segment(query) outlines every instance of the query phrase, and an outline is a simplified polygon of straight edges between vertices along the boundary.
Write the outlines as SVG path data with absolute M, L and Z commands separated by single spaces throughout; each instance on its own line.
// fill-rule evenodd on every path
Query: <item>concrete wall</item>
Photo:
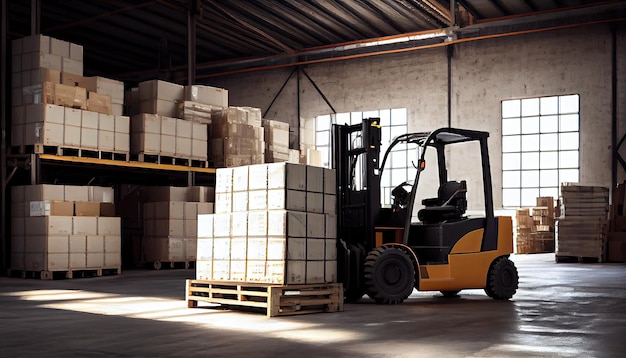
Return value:
M 587 27 L 472 42 L 455 45 L 452 72 L 452 126 L 490 131 L 490 146 L 495 208 L 501 207 L 501 133 L 500 102 L 505 99 L 568 94 L 580 94 L 581 145 L 580 174 L 581 183 L 611 186 L 611 32 L 607 25 Z M 308 66 L 305 70 L 328 99 L 337 112 L 359 111 L 403 107 L 408 109 L 409 131 L 429 130 L 447 125 L 447 64 L 445 48 L 440 48 Z M 231 105 L 259 106 L 265 112 L 293 69 L 287 68 L 214 79 L 211 84 L 229 88 Z M 265 117 L 289 122 L 293 126 L 297 125 L 297 84 L 295 74 L 270 109 Z M 322 98 L 306 78 L 300 78 L 300 117 L 310 118 L 332 112 Z M 620 78 L 618 82 L 620 138 L 626 129 L 625 35 L 622 30 L 618 35 L 618 54 Z M 467 177 L 469 187 L 480 187 L 480 172 L 476 170 L 470 153 L 451 153 L 452 161 L 457 160 L 450 170 L 456 178 Z M 482 193 L 469 189 L 469 202 L 479 202 Z M 618 182 L 626 178 L 620 168 Z

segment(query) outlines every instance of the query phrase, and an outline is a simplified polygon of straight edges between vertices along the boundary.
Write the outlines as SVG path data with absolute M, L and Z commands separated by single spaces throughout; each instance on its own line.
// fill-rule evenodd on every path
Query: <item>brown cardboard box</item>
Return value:
M 103 94 L 99 94 L 95 92 L 89 92 L 87 102 L 87 110 L 104 114 L 112 115 L 112 107 L 111 96 Z
M 67 86 L 79 86 L 83 87 L 81 85 L 83 78 L 81 75 L 67 72 L 61 72 L 60 75 L 60 83 Z
M 97 217 L 78 216 L 74 216 L 72 219 L 72 230 L 71 235 L 94 235 L 98 234 L 98 222 Z
M 115 205 L 112 203 L 101 202 L 99 203 L 100 207 L 100 216 L 107 217 L 115 217 L 116 214 L 115 209 Z
M 100 216 L 100 202 L 87 202 L 77 201 L 74 203 L 75 211 L 75 216 Z
M 54 104 L 63 106 L 83 109 L 87 109 L 87 93 L 85 89 L 80 87 L 76 87 L 68 86 L 61 84 L 54 84 Z
M 29 201 L 30 212 L 30 216 L 74 216 L 74 211 L 73 202 L 69 201 Z

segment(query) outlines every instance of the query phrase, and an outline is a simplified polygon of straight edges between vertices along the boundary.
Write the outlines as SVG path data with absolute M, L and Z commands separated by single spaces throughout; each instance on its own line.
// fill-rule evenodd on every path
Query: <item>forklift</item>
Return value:
M 489 297 L 498 300 L 509 300 L 518 289 L 518 271 L 509 256 L 513 251 L 512 217 L 494 217 L 492 186 L 486 132 L 453 128 L 443 128 L 430 132 L 404 134 L 393 139 L 380 162 L 381 140 L 380 118 L 369 118 L 356 125 L 333 125 L 332 138 L 332 159 L 337 181 L 338 281 L 344 284 L 345 302 L 355 302 L 366 294 L 378 304 L 398 304 L 408 298 L 414 288 L 420 291 L 440 291 L 445 297 L 455 297 L 462 289 L 483 289 Z M 465 180 L 457 181 L 448 179 L 446 155 L 455 145 L 476 141 L 480 147 L 484 201 L 484 217 L 467 216 L 467 184 Z M 396 185 L 390 192 L 390 208 L 381 205 L 381 178 L 391 153 L 404 145 L 417 150 L 417 163 L 413 162 L 416 174 L 412 183 L 405 181 Z M 417 214 L 418 221 L 412 221 L 421 176 L 427 170 L 426 153 L 437 158 L 433 166 L 438 168 L 438 188 L 436 197 L 423 199 Z

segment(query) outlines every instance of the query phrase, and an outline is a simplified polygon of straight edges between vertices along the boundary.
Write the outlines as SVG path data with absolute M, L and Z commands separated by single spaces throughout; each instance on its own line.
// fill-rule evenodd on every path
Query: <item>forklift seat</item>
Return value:
M 467 208 L 467 203 L 466 194 L 467 190 L 466 181 L 464 180 L 460 182 L 454 181 L 449 181 L 442 184 L 439 188 L 437 198 L 423 199 L 422 204 L 426 207 L 418 212 L 418 217 L 421 222 L 434 223 L 450 220 L 461 219 Z

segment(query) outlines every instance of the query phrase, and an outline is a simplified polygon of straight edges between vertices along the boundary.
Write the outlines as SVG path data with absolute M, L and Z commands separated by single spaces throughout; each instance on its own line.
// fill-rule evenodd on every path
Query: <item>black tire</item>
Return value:
M 462 290 L 451 290 L 449 291 L 440 291 L 444 297 L 448 298 L 457 297 L 459 292 Z
M 487 276 L 485 291 L 488 296 L 496 300 L 507 300 L 513 297 L 518 287 L 519 282 L 519 278 L 517 270 L 513 262 L 506 257 L 499 257 L 492 263 Z
M 415 279 L 415 269 L 408 255 L 401 250 L 396 248 L 384 247 L 378 247 L 371 251 L 366 258 L 364 266 L 364 272 L 366 293 L 377 303 L 382 304 L 397 304 L 403 302 L 412 293 Z
M 363 291 L 354 289 L 353 290 L 347 289 L 345 290 L 344 291 L 344 302 L 347 303 L 354 303 L 361 299 L 363 297 L 364 293 Z

